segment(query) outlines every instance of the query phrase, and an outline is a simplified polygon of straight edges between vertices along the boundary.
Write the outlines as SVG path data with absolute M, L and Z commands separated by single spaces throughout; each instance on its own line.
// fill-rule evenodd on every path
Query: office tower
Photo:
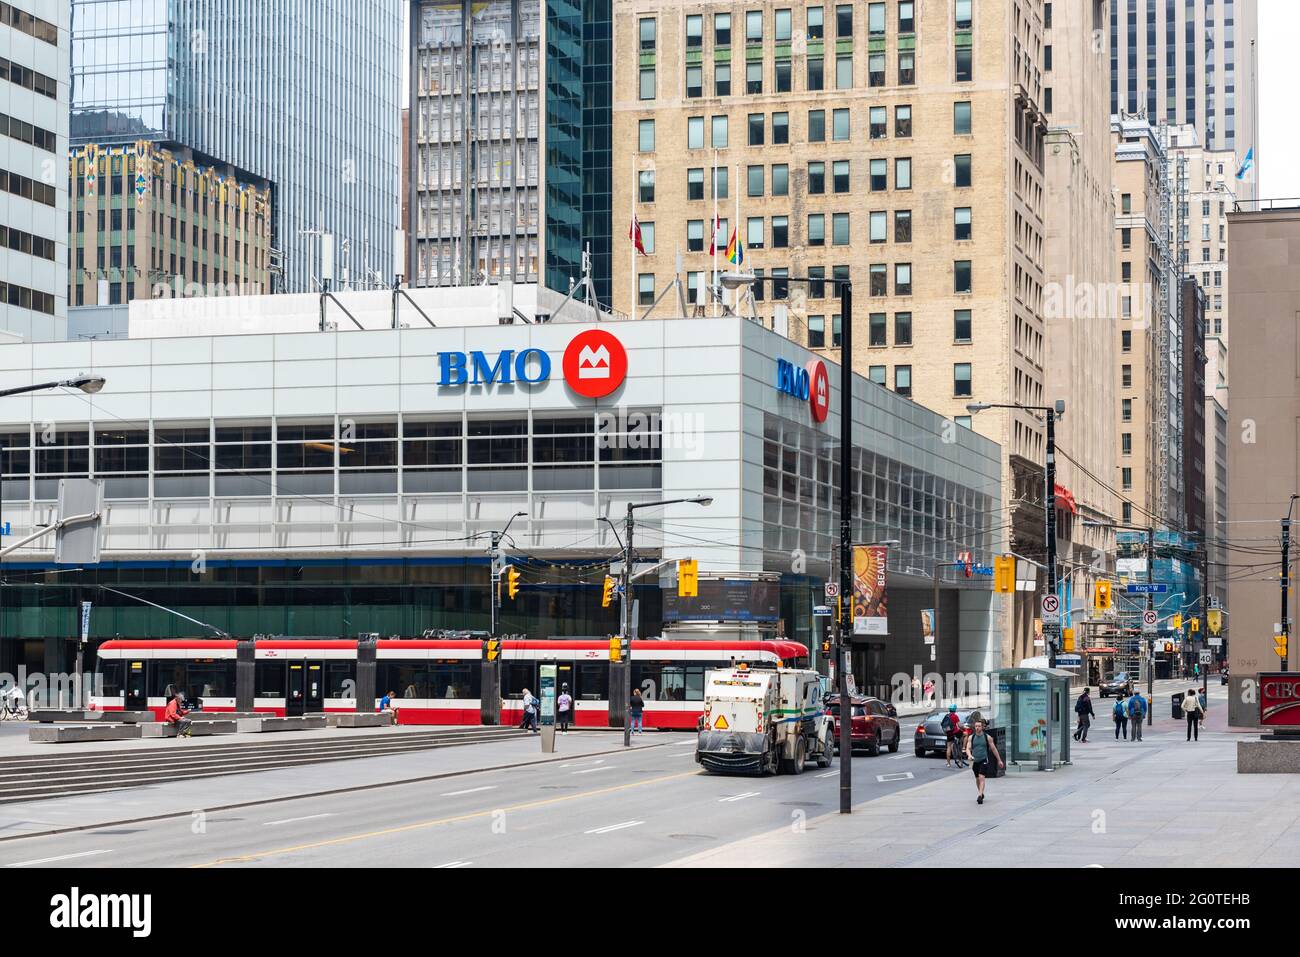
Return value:
M 31 340 L 62 339 L 66 333 L 67 297 L 68 199 L 65 169 L 68 141 L 68 12 L 66 4 L 36 0 L 20 0 L 16 3 L 0 3 L 0 134 L 0 255 L 0 331 Z
M 272 239 L 278 291 L 308 292 L 319 287 L 324 233 L 334 237 L 334 284 L 369 285 L 391 281 L 393 236 L 398 224 L 401 24 L 400 6 L 384 0 L 233 0 L 218 4 L 165 0 L 104 3 L 96 0 L 72 0 L 72 143 L 105 147 L 149 140 L 167 148 L 190 150 L 199 166 L 230 167 L 238 179 L 261 179 L 272 183 Z

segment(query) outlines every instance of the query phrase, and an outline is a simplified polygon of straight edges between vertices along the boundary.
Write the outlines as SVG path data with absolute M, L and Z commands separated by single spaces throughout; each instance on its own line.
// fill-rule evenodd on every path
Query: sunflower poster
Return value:
M 852 605 L 853 634 L 881 636 L 888 634 L 887 602 L 886 590 L 888 546 L 853 546 L 854 567 Z

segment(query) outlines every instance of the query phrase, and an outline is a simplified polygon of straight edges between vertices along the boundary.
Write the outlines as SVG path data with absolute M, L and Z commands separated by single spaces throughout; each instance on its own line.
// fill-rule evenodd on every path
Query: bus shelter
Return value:
M 993 671 L 989 676 L 992 725 L 1005 729 L 1006 760 L 1008 767 L 1044 769 L 1070 763 L 1070 745 L 1072 730 L 1070 719 L 1070 684 L 1075 672 L 1060 669 L 1024 666 Z

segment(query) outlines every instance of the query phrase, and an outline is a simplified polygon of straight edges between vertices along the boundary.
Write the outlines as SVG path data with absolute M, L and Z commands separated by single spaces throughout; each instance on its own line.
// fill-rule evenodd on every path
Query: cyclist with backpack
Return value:
M 1147 713 L 1147 702 L 1141 694 L 1135 693 L 1129 699 L 1127 703 L 1127 709 L 1132 730 L 1130 741 L 1142 741 L 1142 727 Z
M 946 747 L 945 754 L 947 767 L 952 767 L 952 759 L 956 760 L 958 769 L 965 766 L 963 759 L 962 723 L 957 711 L 957 706 L 953 703 L 941 721 L 941 726 L 945 733 L 946 739 Z

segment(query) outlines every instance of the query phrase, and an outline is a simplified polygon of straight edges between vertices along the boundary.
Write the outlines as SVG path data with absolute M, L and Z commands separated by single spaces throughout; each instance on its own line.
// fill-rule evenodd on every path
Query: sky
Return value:
M 1259 22 L 1258 109 L 1260 128 L 1256 152 L 1260 159 L 1260 198 L 1300 198 L 1300 124 L 1296 120 L 1295 102 L 1296 88 L 1300 81 L 1300 64 L 1290 58 L 1300 44 L 1300 0 L 1260 0 Z M 407 57 L 403 56 L 402 100 L 408 106 Z M 1238 75 L 1249 69 L 1249 46 L 1242 53 L 1245 61 L 1237 64 Z M 404 21 L 410 5 L 403 4 Z M 402 37 L 408 35 L 404 24 Z
M 1295 99 L 1300 73 L 1300 62 L 1291 58 L 1300 39 L 1300 3 L 1295 0 L 1260 0 L 1259 20 L 1258 91 L 1259 141 L 1257 151 L 1260 161 L 1259 197 L 1264 198 L 1300 198 L 1300 126 L 1296 121 Z M 1238 61 L 1238 77 L 1249 64 Z

